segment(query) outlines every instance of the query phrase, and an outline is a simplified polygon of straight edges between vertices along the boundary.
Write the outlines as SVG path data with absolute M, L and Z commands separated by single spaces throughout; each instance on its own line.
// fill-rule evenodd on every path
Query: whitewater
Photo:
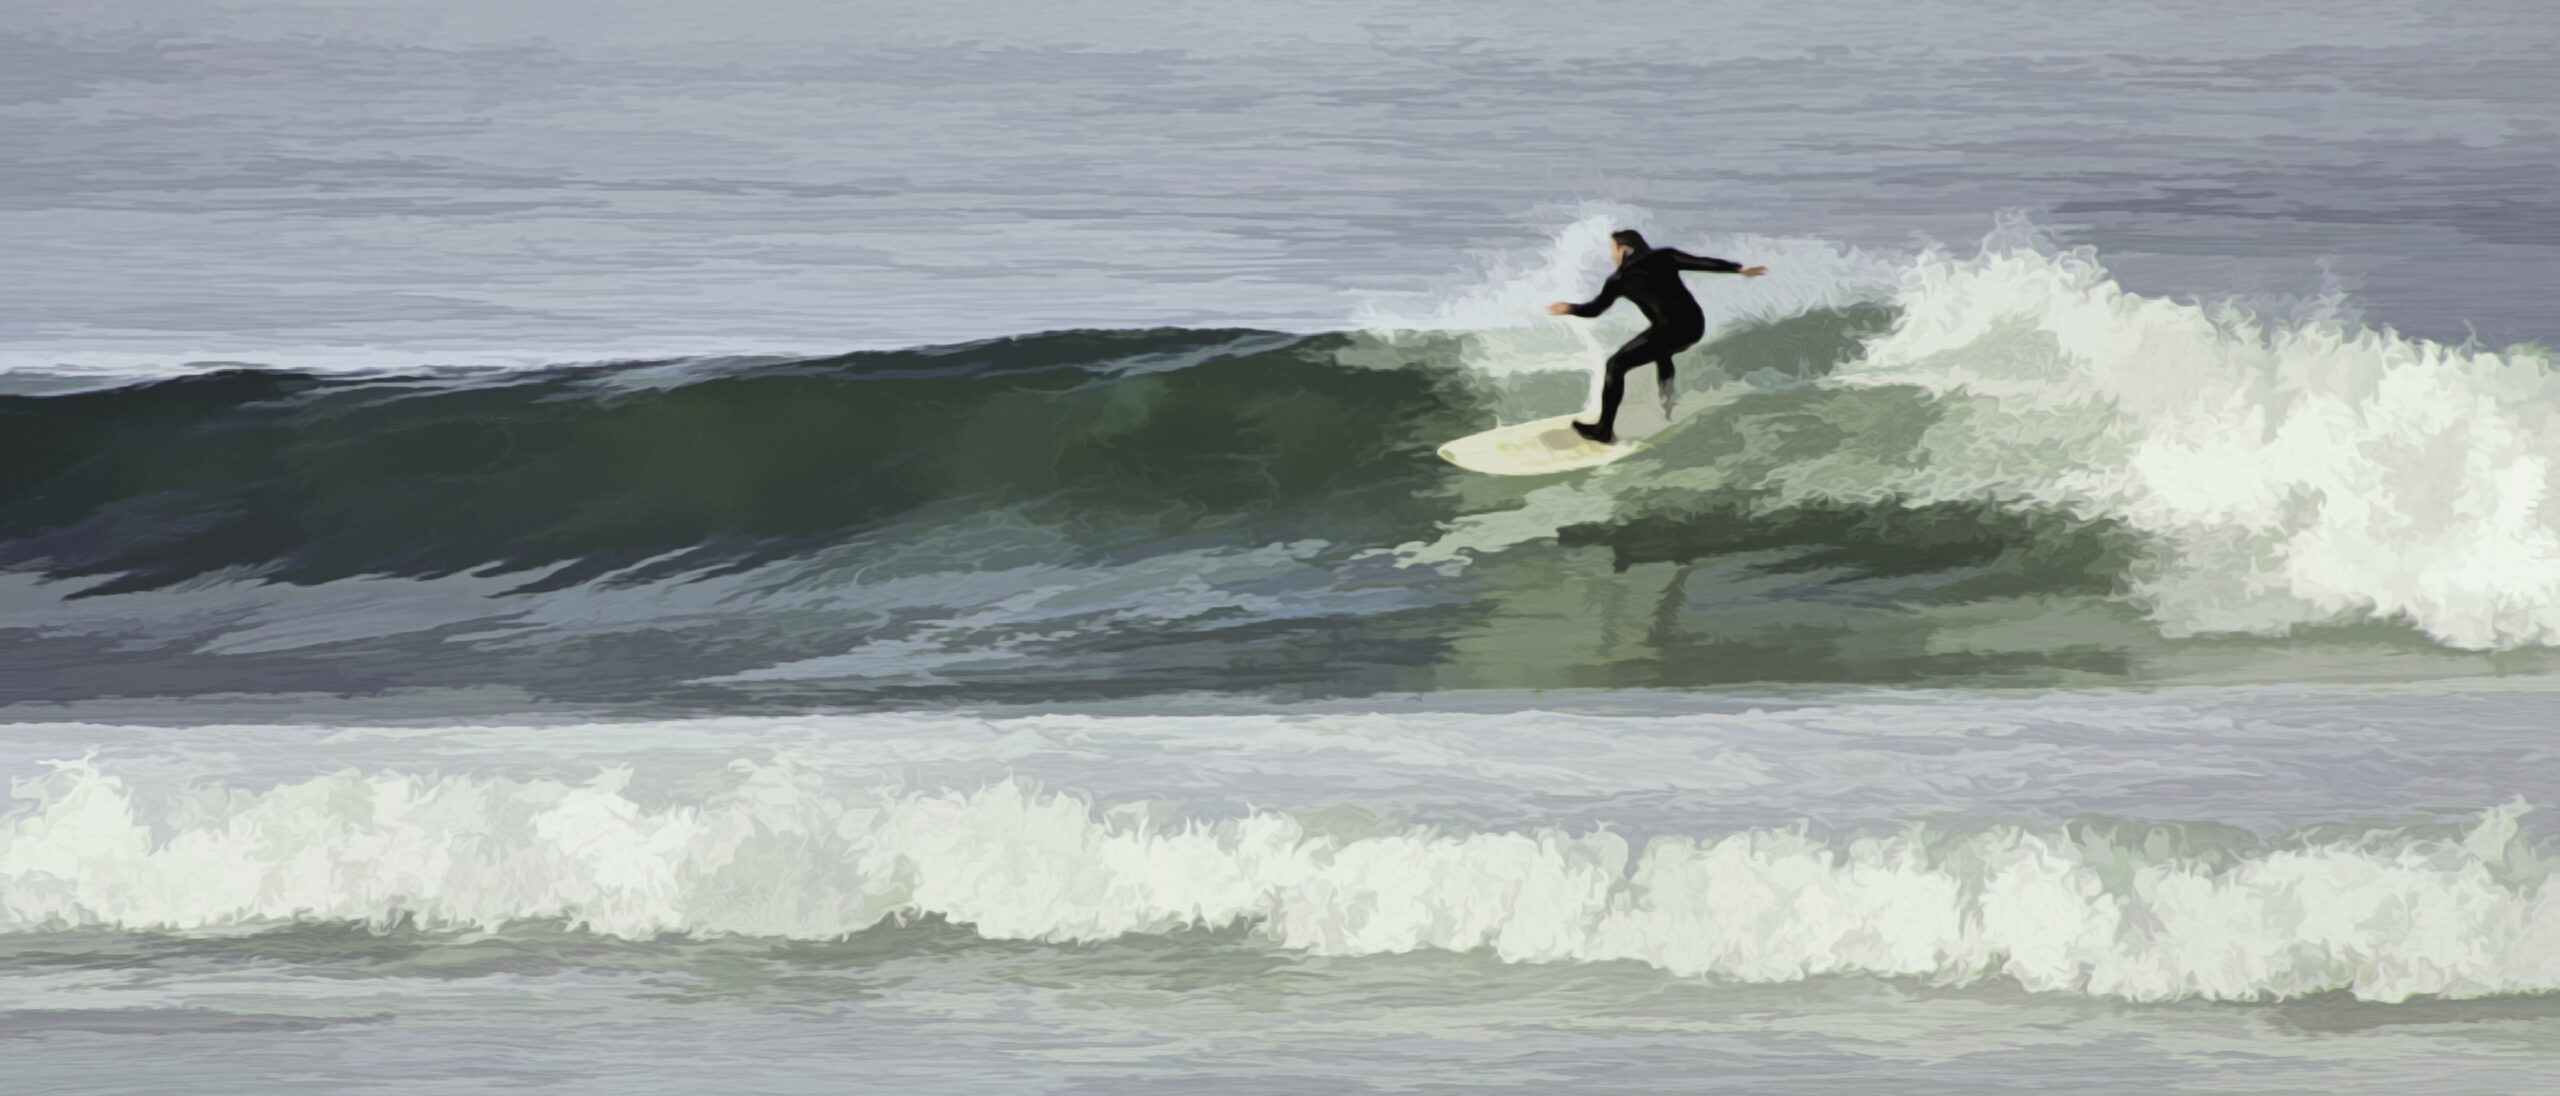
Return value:
M 2498 783 L 2475 769 L 2489 747 L 2406 765 L 2388 781 L 2356 772 L 2424 740 L 2418 717 L 2444 690 L 2385 689 L 2358 696 L 2379 724 L 2347 744 L 2322 739 L 2345 705 L 2296 691 L 2251 697 L 2189 691 L 2136 706 L 2080 699 L 1741 705 L 1671 716 L 1560 712 L 1034 717 L 964 720 L 924 716 L 319 732 L 283 727 L 206 727 L 206 739 L 259 742 L 266 766 L 355 751 L 346 766 L 244 786 L 208 770 L 181 777 L 88 757 L 23 780 L 0 849 L 6 932 L 236 933 L 264 926 L 339 922 L 475 935 L 542 923 L 641 942 L 668 934 L 830 940 L 929 915 L 991 939 L 1073 944 L 1243 926 L 1268 945 L 1327 957 L 1484 950 L 1508 963 L 1638 962 L 1675 974 L 1751 984 L 1854 974 L 2154 1001 L 2283 998 L 2337 991 L 2376 1001 L 2550 991 L 2558 977 L 2548 843 L 2534 839 L 2523 794 L 2549 797 L 2549 774 Z M 402 772 L 355 760 L 399 741 L 441 741 L 455 760 L 622 739 L 653 742 L 650 765 L 550 763 L 586 776 L 529 776 L 521 763 L 473 773 Z M 2518 798 L 2470 817 L 2436 809 L 2423 825 L 2344 825 L 2332 819 L 2409 811 L 2426 795 L 2503 785 Z M 1458 818 L 1546 799 L 1569 807 L 1565 825 L 1483 828 Z M 2494 725 L 2517 721 L 2548 698 L 2536 689 L 2471 699 Z M 28 730 L 60 741 L 146 741 L 143 729 L 61 725 Z M 1805 779 L 1829 766 L 1872 773 L 1806 798 Z M 2165 767 L 2142 758 L 2211 742 L 2199 761 Z M 1932 798 L 1972 817 L 1896 818 Z M 1357 772 L 1371 789 L 1346 799 L 1322 789 Z M 1181 795 L 1138 797 L 1129 776 Z

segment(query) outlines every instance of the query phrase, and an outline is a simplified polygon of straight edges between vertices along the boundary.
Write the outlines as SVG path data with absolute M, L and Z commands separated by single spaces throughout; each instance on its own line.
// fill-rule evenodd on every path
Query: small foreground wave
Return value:
M 2560 891 L 2548 886 L 2549 860 L 2521 834 L 2522 803 L 2485 810 L 2466 829 L 2344 832 L 2280 843 L 2198 837 L 2228 829 L 2085 821 L 2053 829 L 2000 825 L 1821 839 L 1800 828 L 1654 838 L 1639 848 L 1617 832 L 1396 830 L 1343 834 L 1273 811 L 1169 827 L 1148 824 L 1138 806 L 1096 812 L 1085 800 L 1011 779 L 979 788 L 863 794 L 785 764 L 733 763 L 729 789 L 698 801 L 644 806 L 617 769 L 585 783 L 348 771 L 264 791 L 200 786 L 148 821 L 118 777 L 85 760 L 16 786 L 23 808 L 0 824 L 0 931 L 93 926 L 188 933 L 309 920 L 494 930 L 516 921 L 555 921 L 632 939 L 670 932 L 820 939 L 857 933 L 892 918 L 938 914 L 990 938 L 1077 942 L 1245 922 L 1275 945 L 1335 956 L 1485 948 L 1512 962 L 1637 961 L 1680 974 L 1759 983 L 1858 973 L 1960 984 L 2006 977 L 2031 990 L 2142 1000 L 2283 998 L 2343 990 L 2372 1001 L 2560 990 Z

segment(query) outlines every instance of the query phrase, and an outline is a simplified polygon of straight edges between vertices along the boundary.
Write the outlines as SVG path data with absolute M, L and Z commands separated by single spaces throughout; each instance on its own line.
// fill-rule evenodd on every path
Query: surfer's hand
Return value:
M 1555 302 L 1546 306 L 1546 313 L 1553 315 L 1565 315 L 1571 311 L 1572 307 L 1568 302 Z
M 1757 277 L 1767 274 L 1767 267 L 1755 265 L 1742 268 L 1738 273 L 1745 277 Z

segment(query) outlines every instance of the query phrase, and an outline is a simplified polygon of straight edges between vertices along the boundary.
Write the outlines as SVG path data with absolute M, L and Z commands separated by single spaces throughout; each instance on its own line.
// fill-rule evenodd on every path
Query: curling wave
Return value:
M 993 657 L 1003 668 L 966 687 L 1047 690 L 1105 680 L 1187 689 L 1280 681 L 1377 688 L 1376 664 L 1415 668 L 1392 685 L 1690 685 L 1776 677 L 1864 680 L 2013 672 L 2114 675 L 2176 638 L 2354 627 L 2398 644 L 2480 650 L 2553 645 L 2560 632 L 2560 395 L 2541 350 L 2447 348 L 2316 312 L 2283 322 L 2126 291 L 2088 250 L 2063 250 L 2012 224 L 1969 259 L 1934 251 L 1898 257 L 1763 240 L 1798 281 L 1721 295 L 1716 330 L 1682 358 L 1683 385 L 1706 406 L 1633 456 L 1593 472 L 1521 481 L 1458 473 L 1430 454 L 1451 437 L 1580 407 L 1605 340 L 1523 303 L 1561 291 L 1607 218 L 1578 219 L 1543 253 L 1492 263 L 1489 284 L 1334 335 L 1182 330 L 1073 332 L 814 360 L 696 360 L 487 373 L 331 377 L 239 370 L 108 390 L 0 395 L 0 600 L 16 622 L 0 638 L 44 651 L 0 661 L 0 695 L 56 697 L 104 651 L 227 659 L 303 633 L 295 605 L 427 604 L 371 669 L 302 640 L 330 682 L 588 687 L 528 677 L 522 644 L 646 633 L 625 689 L 674 676 L 737 685 L 864 678 L 898 650 L 937 665 Z M 1515 660 L 1502 652 L 1596 631 L 1547 592 L 1580 584 L 1605 593 L 1577 605 L 1647 605 L 1644 649 Z M 1111 625 L 1074 590 L 1090 583 L 1118 604 L 1192 606 L 1177 637 L 1143 611 Z M 184 666 L 217 690 L 234 664 Z M 1287 580 L 1252 562 L 1285 547 Z

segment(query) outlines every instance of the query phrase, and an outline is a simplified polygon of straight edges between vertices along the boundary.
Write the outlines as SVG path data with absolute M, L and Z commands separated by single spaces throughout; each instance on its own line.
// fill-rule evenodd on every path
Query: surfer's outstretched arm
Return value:
M 1580 304 L 1557 302 L 1548 306 L 1548 313 L 1560 315 L 1569 314 L 1585 318 L 1598 317 L 1620 297 L 1620 285 L 1617 277 L 1613 276 L 1605 282 L 1599 295 L 1591 301 Z
M 1759 266 L 1747 266 L 1724 259 L 1694 255 L 1673 249 L 1661 249 L 1668 252 L 1678 270 L 1723 273 L 1739 273 L 1749 277 L 1755 277 L 1765 273 L 1766 268 Z
M 1744 269 L 1742 265 L 1725 259 L 1694 255 L 1676 249 L 1664 248 L 1659 250 L 1665 252 L 1673 261 L 1678 270 L 1723 273 L 1739 272 Z

